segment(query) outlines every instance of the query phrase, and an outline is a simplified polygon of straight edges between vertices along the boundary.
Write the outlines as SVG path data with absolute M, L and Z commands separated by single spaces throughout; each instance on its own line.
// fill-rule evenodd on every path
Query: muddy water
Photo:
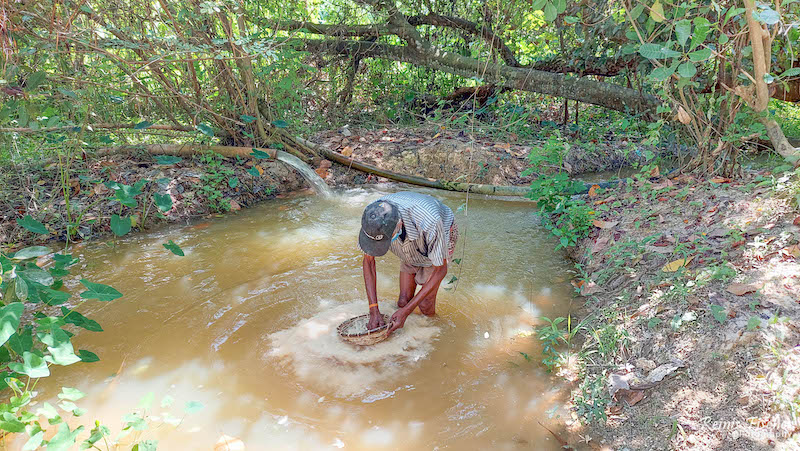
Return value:
M 559 449 L 559 445 L 537 421 L 553 425 L 552 415 L 565 415 L 560 407 L 561 390 L 536 361 L 541 351 L 530 333 L 538 317 L 562 315 L 569 309 L 568 265 L 554 249 L 554 243 L 537 225 L 529 204 L 470 197 L 467 208 L 456 213 L 462 235 L 456 253 L 463 260 L 449 271 L 459 279 L 441 289 L 434 319 L 412 314 L 404 328 L 379 348 L 359 351 L 335 340 L 331 328 L 347 317 L 367 312 L 356 236 L 363 207 L 383 192 L 352 190 L 327 199 L 311 196 L 279 200 L 221 219 L 134 236 L 112 247 L 95 243 L 72 251 L 81 256 L 83 268 L 76 270 L 91 280 L 114 285 L 125 297 L 107 304 L 87 303 L 88 314 L 104 327 L 105 333 L 82 332 L 75 339 L 79 347 L 97 352 L 102 361 L 60 369 L 40 387 L 43 399 L 54 396 L 55 387 L 74 386 L 89 394 L 78 403 L 90 413 L 69 422 L 89 424 L 97 417 L 118 432 L 124 414 L 141 410 L 140 401 L 152 394 L 150 428 L 140 436 L 159 440 L 159 449 L 210 449 L 222 434 L 240 438 L 248 449 Z M 378 260 L 378 288 L 382 311 L 391 315 L 398 282 L 398 260 L 390 254 Z M 456 211 L 465 201 L 464 195 L 432 192 Z M 185 250 L 186 257 L 172 256 L 161 245 L 171 238 Z M 185 415 L 184 404 L 199 400 L 203 410 Z M 178 427 L 163 422 L 165 412 L 184 420 Z M 169 407 L 160 405 L 164 396 L 175 400 Z M 534 361 L 529 363 L 519 352 L 526 352 Z

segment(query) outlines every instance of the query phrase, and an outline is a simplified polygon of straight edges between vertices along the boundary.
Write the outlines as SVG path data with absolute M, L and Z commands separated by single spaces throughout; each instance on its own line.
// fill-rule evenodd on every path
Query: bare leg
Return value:
M 397 305 L 401 308 L 405 306 L 412 299 L 416 292 L 417 286 L 415 279 L 415 274 L 411 273 L 400 272 L 399 280 L 400 284 L 399 296 Z
M 427 316 L 431 316 L 435 315 L 435 305 L 438 291 L 441 281 L 435 286 L 434 292 L 427 297 L 427 298 L 420 302 L 419 306 L 420 310 L 423 314 Z

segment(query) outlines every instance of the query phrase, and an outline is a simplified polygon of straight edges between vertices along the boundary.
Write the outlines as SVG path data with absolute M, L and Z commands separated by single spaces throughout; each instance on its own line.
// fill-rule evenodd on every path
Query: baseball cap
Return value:
M 381 256 L 386 254 L 391 245 L 391 239 L 394 231 L 400 218 L 399 210 L 396 206 L 386 201 L 379 200 L 370 204 L 366 207 L 362 216 L 361 225 L 361 229 L 359 235 L 359 243 L 361 250 L 372 256 Z

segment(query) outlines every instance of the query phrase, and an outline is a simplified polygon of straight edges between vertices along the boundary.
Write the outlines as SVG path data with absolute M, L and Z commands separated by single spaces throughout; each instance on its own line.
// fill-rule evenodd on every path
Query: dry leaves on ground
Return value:
M 742 296 L 746 294 L 756 292 L 759 287 L 755 285 L 738 283 L 732 283 L 727 287 L 727 291 L 733 294 L 738 296 Z
M 665 265 L 662 269 L 665 272 L 675 272 L 682 267 L 686 266 L 693 260 L 694 256 L 692 256 L 687 258 L 675 260 Z
M 611 228 L 615 226 L 620 222 L 618 221 L 611 221 L 597 220 L 593 220 L 593 225 L 594 225 L 599 228 L 603 229 L 607 229 Z

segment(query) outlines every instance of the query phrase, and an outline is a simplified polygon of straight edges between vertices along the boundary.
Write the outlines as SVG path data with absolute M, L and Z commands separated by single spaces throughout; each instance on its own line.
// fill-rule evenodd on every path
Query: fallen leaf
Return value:
M 658 166 L 655 166 L 650 172 L 650 177 L 657 177 L 660 175 L 660 171 Z
M 231 199 L 230 202 L 230 207 L 232 211 L 237 211 L 241 210 L 241 207 L 239 203 L 235 200 Z
M 620 389 L 616 394 L 616 398 L 618 402 L 625 404 L 632 407 L 639 402 L 644 398 L 644 391 L 640 390 Z
M 611 221 L 597 220 L 593 220 L 592 224 L 601 229 L 606 229 L 611 228 L 615 226 L 620 222 L 618 221 Z
M 728 178 L 722 177 L 714 177 L 710 179 L 711 182 L 719 184 L 726 183 L 731 183 L 732 180 Z
M 675 272 L 679 269 L 688 265 L 692 260 L 695 257 L 693 256 L 687 258 L 675 260 L 665 265 L 662 269 L 662 271 L 667 272 Z
M 216 443 L 214 447 L 214 451 L 241 451 L 245 450 L 245 446 L 243 442 L 238 438 L 226 435 L 222 435 Z
M 588 192 L 588 196 L 591 198 L 593 198 L 597 196 L 597 190 L 600 188 L 599 185 L 594 184 L 596 185 L 592 185 Z
M 351 156 L 353 152 L 353 148 L 351 146 L 347 146 L 342 149 L 341 154 L 346 157 L 350 157 Z
M 798 226 L 800 226 L 800 216 L 798 216 L 792 221 L 793 225 Z
M 659 366 L 649 373 L 647 377 L 647 382 L 654 383 L 662 381 L 665 377 L 672 373 L 679 368 L 683 367 L 685 365 L 681 362 L 671 362 Z
M 320 167 L 316 169 L 315 170 L 315 171 L 320 177 L 324 179 L 325 178 L 328 176 L 328 169 L 326 168 Z
M 604 249 L 608 243 L 610 239 L 610 237 L 609 236 L 605 236 L 597 239 L 593 245 L 590 251 L 591 255 L 598 252 Z
M 503 149 L 507 151 L 510 150 L 510 143 L 499 143 L 495 145 L 495 147 Z
M 264 171 L 264 170 L 260 165 L 256 165 L 255 168 L 258 170 L 259 174 L 259 175 L 263 175 Z
M 800 245 L 792 245 L 782 250 L 782 252 L 788 255 L 792 256 L 796 258 L 800 258 Z
M 601 291 L 601 289 L 598 285 L 593 282 L 589 282 L 589 283 L 582 284 L 580 288 L 580 292 L 581 296 L 588 296 L 597 292 Z
M 738 283 L 732 283 L 727 287 L 727 291 L 735 295 L 740 296 L 757 291 L 759 287 L 754 285 Z

